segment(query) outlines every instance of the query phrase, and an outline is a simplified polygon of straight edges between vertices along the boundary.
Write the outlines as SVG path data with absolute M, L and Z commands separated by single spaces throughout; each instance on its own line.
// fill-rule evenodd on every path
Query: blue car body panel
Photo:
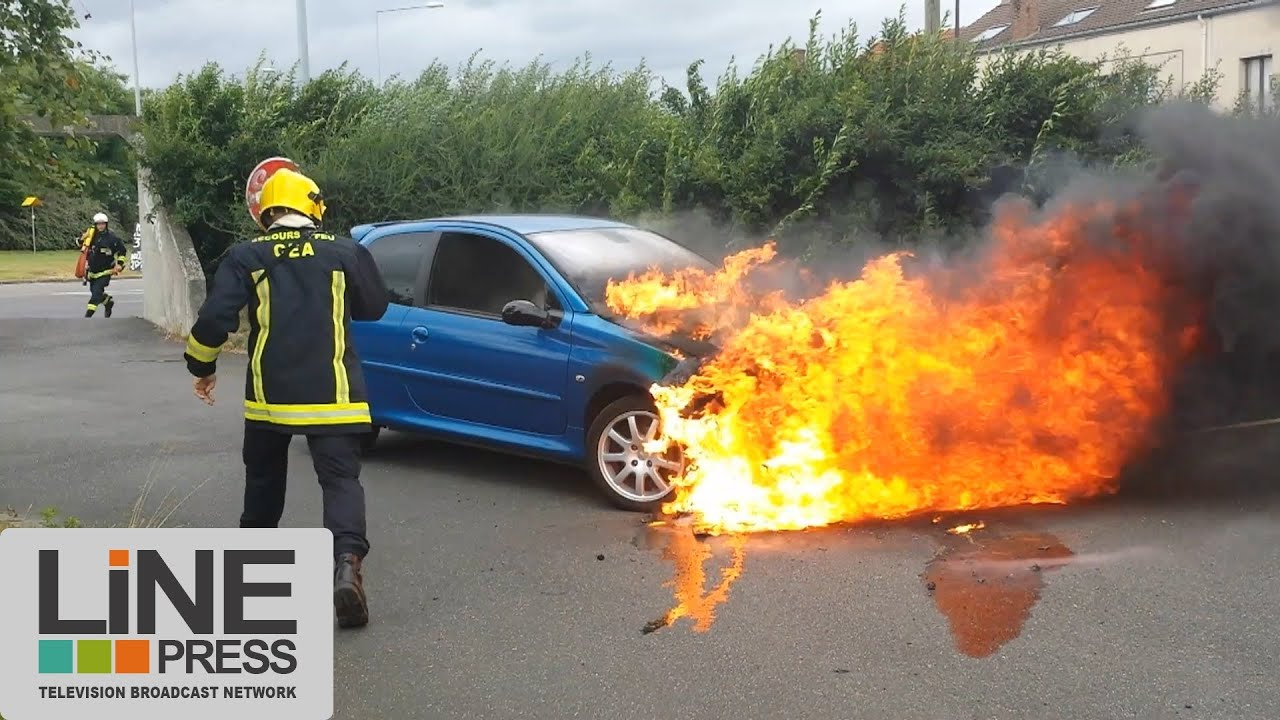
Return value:
M 372 249 L 387 238 L 409 235 L 422 238 L 422 256 L 412 302 L 394 302 L 378 322 L 353 322 L 352 339 L 363 364 L 374 423 L 394 430 L 423 433 L 449 440 L 579 464 L 586 460 L 585 434 L 592 418 L 588 416 L 593 399 L 601 392 L 615 394 L 622 387 L 642 394 L 676 365 L 677 357 L 654 341 L 592 313 L 589 303 L 525 237 L 527 233 L 604 227 L 627 228 L 631 225 L 593 218 L 541 215 L 483 215 L 361 225 L 351 229 L 353 238 Z M 510 246 L 542 274 L 564 315 L 552 328 L 514 326 L 488 316 L 425 307 L 426 287 L 440 234 L 453 231 L 482 235 Z

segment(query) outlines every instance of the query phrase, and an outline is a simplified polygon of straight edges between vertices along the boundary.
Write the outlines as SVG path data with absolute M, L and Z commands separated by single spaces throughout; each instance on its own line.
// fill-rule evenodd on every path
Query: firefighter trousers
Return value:
M 335 558 L 343 553 L 352 553 L 362 558 L 368 553 L 370 547 L 366 535 L 365 493 L 359 478 L 361 467 L 359 435 L 307 435 L 307 440 L 314 469 L 322 491 L 323 525 L 333 533 Z M 288 452 L 292 438 L 290 433 L 245 423 L 243 454 L 246 476 L 243 512 L 239 521 L 242 528 L 277 528 L 285 507 Z
M 85 317 L 92 317 L 99 306 L 105 306 L 106 315 L 109 317 L 114 300 L 106 291 L 111 279 L 111 274 L 88 280 L 91 295 L 86 308 Z

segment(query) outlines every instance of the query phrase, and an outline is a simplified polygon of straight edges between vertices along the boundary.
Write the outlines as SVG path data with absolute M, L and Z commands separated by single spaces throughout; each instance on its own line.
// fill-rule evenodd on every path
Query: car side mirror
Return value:
M 546 328 L 552 325 L 550 314 L 533 303 L 527 300 L 514 300 L 506 304 L 503 308 L 501 318 L 506 324 L 517 326 Z

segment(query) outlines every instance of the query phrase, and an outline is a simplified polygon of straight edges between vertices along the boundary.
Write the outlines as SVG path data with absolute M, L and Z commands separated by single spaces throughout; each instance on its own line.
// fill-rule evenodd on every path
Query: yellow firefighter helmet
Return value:
M 318 223 L 322 220 L 325 207 L 318 185 L 310 178 L 294 170 L 283 168 L 274 173 L 267 179 L 262 188 L 259 203 L 259 224 L 266 228 L 268 224 L 265 217 L 270 209 L 288 209 L 303 214 Z

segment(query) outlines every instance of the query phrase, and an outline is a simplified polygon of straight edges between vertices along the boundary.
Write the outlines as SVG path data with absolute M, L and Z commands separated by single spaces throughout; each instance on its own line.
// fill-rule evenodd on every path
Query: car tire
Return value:
M 371 431 L 364 433 L 360 436 L 359 447 L 362 456 L 366 456 L 372 453 L 376 446 L 381 430 L 381 426 L 374 425 Z
M 659 419 L 652 401 L 643 395 L 629 395 L 609 404 L 596 415 L 586 435 L 586 469 L 595 484 L 611 504 L 620 509 L 633 512 L 655 512 L 672 499 L 671 476 L 677 474 L 682 465 L 681 453 L 675 448 L 660 456 L 647 453 L 639 443 L 646 437 L 653 438 L 660 432 Z

